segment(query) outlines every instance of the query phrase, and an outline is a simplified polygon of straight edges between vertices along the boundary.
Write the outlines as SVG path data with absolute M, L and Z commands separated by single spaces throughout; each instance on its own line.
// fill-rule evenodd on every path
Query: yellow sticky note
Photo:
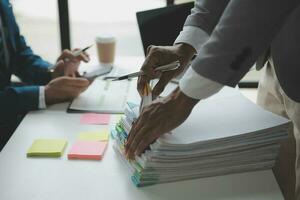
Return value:
M 51 157 L 59 157 L 62 155 L 67 144 L 67 141 L 63 139 L 39 139 L 35 140 L 27 152 L 27 156 L 32 157 L 32 156 Z
M 107 130 L 103 130 L 103 131 L 85 132 L 83 132 L 79 134 L 78 140 L 85 141 L 108 141 L 109 137 L 109 134 Z

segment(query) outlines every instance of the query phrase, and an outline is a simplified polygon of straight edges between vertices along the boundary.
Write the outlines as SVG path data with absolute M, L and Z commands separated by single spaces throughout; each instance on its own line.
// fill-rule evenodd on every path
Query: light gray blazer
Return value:
M 248 71 L 251 66 L 255 63 L 260 56 L 270 48 L 275 67 L 275 70 L 281 86 L 287 95 L 295 101 L 300 102 L 300 0 L 196 0 L 195 6 L 185 22 L 185 26 L 195 26 L 200 28 L 210 35 L 209 39 L 200 49 L 197 57 L 192 65 L 194 70 L 201 75 L 217 82 L 234 87 Z

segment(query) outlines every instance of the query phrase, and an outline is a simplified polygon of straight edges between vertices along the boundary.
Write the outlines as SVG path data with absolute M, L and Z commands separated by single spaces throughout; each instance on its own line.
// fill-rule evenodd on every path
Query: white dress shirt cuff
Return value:
M 45 88 L 44 86 L 40 86 L 39 89 L 39 106 L 38 104 L 39 109 L 46 109 L 45 94 Z
M 189 67 L 189 68 L 181 79 L 179 83 L 180 90 L 186 95 L 192 98 L 197 99 L 203 99 L 207 98 L 220 91 L 224 85 L 221 84 L 217 82 L 211 80 L 200 75 L 191 67 Z
M 209 35 L 206 32 L 199 28 L 194 26 L 184 26 L 182 31 L 181 31 L 179 35 L 175 41 L 174 44 L 183 43 L 189 44 L 190 45 L 198 52 L 203 44 L 209 39 Z

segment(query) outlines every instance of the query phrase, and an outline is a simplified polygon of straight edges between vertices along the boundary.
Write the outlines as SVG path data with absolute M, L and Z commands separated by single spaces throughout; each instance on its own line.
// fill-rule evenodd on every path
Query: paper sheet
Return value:
M 75 112 L 83 112 L 81 111 L 88 112 L 109 113 L 118 114 L 118 113 L 122 114 L 127 100 L 129 99 L 133 99 L 138 102 L 140 99 L 136 89 L 136 82 L 130 81 L 124 80 L 126 81 L 108 81 L 96 79 L 92 84 L 86 91 L 81 94 L 75 99 L 73 101 L 69 107 L 68 111 Z

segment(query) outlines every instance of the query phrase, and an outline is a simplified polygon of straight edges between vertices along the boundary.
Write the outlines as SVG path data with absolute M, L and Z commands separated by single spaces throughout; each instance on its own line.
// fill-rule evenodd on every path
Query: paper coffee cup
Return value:
M 115 55 L 116 41 L 115 37 L 111 36 L 98 36 L 100 37 L 96 37 L 96 41 L 98 56 L 99 62 L 105 64 L 112 64 L 114 61 Z

